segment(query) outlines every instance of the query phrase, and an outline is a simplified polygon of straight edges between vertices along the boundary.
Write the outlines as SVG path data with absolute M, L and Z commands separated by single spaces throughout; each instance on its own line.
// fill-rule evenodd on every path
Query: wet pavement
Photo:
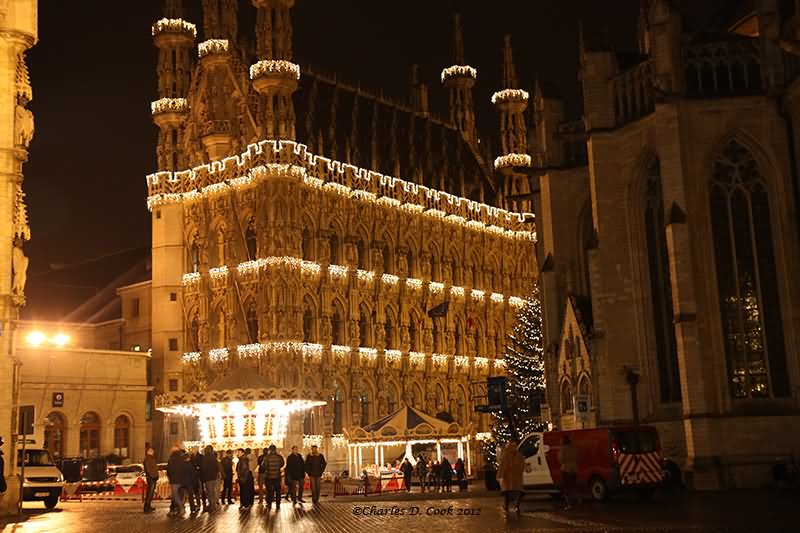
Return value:
M 776 493 L 759 491 L 717 493 L 674 493 L 658 495 L 653 501 L 644 502 L 622 497 L 602 503 L 585 502 L 565 512 L 560 502 L 545 496 L 526 496 L 519 514 L 503 512 L 499 495 L 486 493 L 457 497 L 438 495 L 431 497 L 388 495 L 366 499 L 324 499 L 318 508 L 309 504 L 294 507 L 285 501 L 278 513 L 258 504 L 248 511 L 241 511 L 238 505 L 225 506 L 216 513 L 187 514 L 179 518 L 167 517 L 168 503 L 158 502 L 154 513 L 145 515 L 141 511 L 141 504 L 129 501 L 117 502 L 100 501 L 62 502 L 54 511 L 45 511 L 39 503 L 26 504 L 23 520 L 18 522 L 0 522 L 0 533 L 185 533 L 192 532 L 213 533 L 309 532 L 430 533 L 434 530 L 467 532 L 520 531 L 554 532 L 569 531 L 589 532 L 638 531 L 647 532 L 800 531 L 800 493 Z

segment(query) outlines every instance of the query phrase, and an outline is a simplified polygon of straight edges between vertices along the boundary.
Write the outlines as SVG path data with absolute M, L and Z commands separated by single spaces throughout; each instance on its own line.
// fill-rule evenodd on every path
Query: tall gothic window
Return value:
M 441 329 L 441 318 L 437 317 L 432 319 L 432 327 L 433 347 L 433 351 L 436 352 L 440 351 L 441 347 L 441 336 L 442 338 Z
M 368 256 L 363 239 L 359 239 L 356 244 L 357 260 L 358 268 L 364 270 L 369 270 L 368 263 Z
M 394 349 L 394 325 L 390 314 L 387 309 L 386 316 L 384 325 L 385 335 L 385 349 Z
M 758 164 L 749 151 L 734 140 L 729 143 L 715 162 L 711 186 L 711 213 L 721 317 L 731 394 L 735 398 L 787 397 L 789 393 L 785 348 L 777 283 L 768 197 L 766 185 Z
M 409 351 L 419 351 L 418 338 L 417 322 L 416 318 L 412 315 L 409 319 L 409 324 L 408 328 L 410 345 Z
M 386 274 L 394 274 L 394 270 L 393 265 L 391 253 L 388 246 L 389 245 L 385 245 L 383 249 L 383 269 Z
M 245 236 L 247 250 L 249 259 L 253 260 L 257 258 L 257 240 L 255 226 L 255 219 L 251 218 L 248 224 Z
M 455 328 L 454 336 L 455 352 L 457 354 L 464 355 L 465 353 L 463 345 L 463 338 L 462 331 L 460 323 L 456 323 Z
M 196 315 L 192 320 L 190 325 L 189 338 L 189 345 L 190 351 L 196 352 L 200 351 L 199 340 L 199 321 Z
M 259 325 L 257 312 L 255 304 L 252 302 L 247 311 L 246 317 L 247 319 L 247 326 L 249 342 L 254 343 L 258 342 L 259 338 Z
M 344 396 L 340 388 L 336 387 L 333 398 L 333 427 L 332 429 L 334 434 L 341 434 L 343 430 L 343 426 L 344 422 L 343 418 L 344 412 Z
M 338 254 L 339 248 L 339 241 L 338 236 L 335 231 L 335 229 L 331 228 L 331 234 L 329 242 L 330 254 L 330 258 L 329 263 L 335 265 L 339 265 L 339 258 Z
M 648 168 L 646 188 L 645 209 L 645 224 L 651 297 L 651 306 L 655 335 L 661 401 L 666 403 L 680 401 L 681 397 L 676 341 L 673 320 L 672 294 L 666 238 L 662 188 L 659 162 L 655 159 Z
M 303 341 L 308 343 L 309 342 L 314 342 L 313 327 L 313 314 L 312 310 L 308 307 L 304 310 L 303 319 Z
M 335 306 L 332 318 L 332 345 L 343 345 L 343 321 L 342 314 L 339 308 Z
M 304 229 L 302 233 L 302 259 L 310 261 L 314 260 L 313 247 L 313 241 L 310 233 L 308 229 Z
M 359 345 L 364 347 L 369 346 L 369 322 L 368 318 L 367 313 L 364 308 L 360 310 L 358 325 L 359 333 Z
M 363 427 L 369 424 L 370 420 L 370 403 L 369 394 L 365 389 L 360 396 L 361 420 L 361 426 Z

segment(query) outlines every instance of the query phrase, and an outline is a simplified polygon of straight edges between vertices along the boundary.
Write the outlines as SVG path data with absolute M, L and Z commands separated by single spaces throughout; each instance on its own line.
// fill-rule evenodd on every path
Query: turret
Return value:
M 295 116 L 292 95 L 296 89 L 300 74 L 300 67 L 292 61 L 292 25 L 290 12 L 295 0 L 251 0 L 257 9 L 256 44 L 256 51 L 259 61 L 250 67 L 250 75 L 254 87 L 264 99 L 263 136 L 272 139 L 295 139 Z
M 529 96 L 528 92 L 518 88 L 510 35 L 505 35 L 503 58 L 503 67 L 504 89 L 495 93 L 492 97 L 492 102 L 498 110 L 500 117 L 500 156 L 496 158 L 494 164 L 496 169 L 508 168 L 518 166 L 530 166 L 531 159 L 527 152 L 527 130 L 524 113 L 528 103 Z
M 442 81 L 449 94 L 449 101 L 450 119 L 468 143 L 476 146 L 477 140 L 474 105 L 472 90 L 477 78 L 477 69 L 465 64 L 464 54 L 463 37 L 460 15 L 456 14 L 454 18 L 453 31 L 453 65 L 443 70 L 441 74 Z
M 419 79 L 419 66 L 415 63 L 411 68 L 411 88 L 412 94 L 411 101 L 413 109 L 425 117 L 429 117 L 429 107 L 428 88 L 426 84 Z
M 187 96 L 191 75 L 191 62 L 190 55 L 196 36 L 196 27 L 183 19 L 183 8 L 181 0 L 166 0 L 163 17 L 152 25 L 152 33 L 155 45 L 159 49 L 158 70 L 158 87 L 159 99 L 151 103 L 152 118 L 160 130 L 157 152 L 158 166 L 160 170 L 178 170 L 186 166 L 183 150 L 182 128 L 188 113 Z

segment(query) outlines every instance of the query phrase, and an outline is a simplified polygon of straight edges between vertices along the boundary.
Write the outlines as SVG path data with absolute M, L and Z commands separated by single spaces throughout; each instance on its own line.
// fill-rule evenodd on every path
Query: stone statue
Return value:
M 25 255 L 22 246 L 22 239 L 15 239 L 14 246 L 12 252 L 12 267 L 13 273 L 12 290 L 12 294 L 20 297 L 24 297 L 24 292 L 26 283 L 29 260 Z
M 202 321 L 199 327 L 198 332 L 198 341 L 199 349 L 202 350 L 206 349 L 210 343 L 210 337 L 209 326 L 207 321 Z
M 27 149 L 34 135 L 34 129 L 35 131 L 33 113 L 17 103 L 15 111 L 15 142 L 17 146 L 21 146 Z
M 410 340 L 409 336 L 408 327 L 404 325 L 400 327 L 400 349 L 407 350 L 410 344 Z

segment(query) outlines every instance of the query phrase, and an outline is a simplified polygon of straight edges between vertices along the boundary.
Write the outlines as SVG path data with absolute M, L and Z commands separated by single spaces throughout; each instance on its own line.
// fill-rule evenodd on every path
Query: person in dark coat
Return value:
M 217 490 L 220 473 L 220 465 L 212 446 L 208 444 L 204 450 L 201 463 L 201 481 L 203 484 L 207 500 L 207 505 L 204 511 L 213 512 L 218 509 L 218 497 Z
M 146 451 L 146 456 L 144 462 L 144 467 L 147 486 L 144 507 L 144 513 L 150 513 L 155 510 L 152 506 L 152 502 L 159 475 L 158 467 L 155 458 L 155 449 L 148 447 Z
M 7 492 L 7 487 L 5 479 L 3 451 L 0 450 L 0 494 Z M 0 437 L 0 448 L 4 445 L 4 441 L 2 437 Z
M 311 453 L 306 456 L 305 465 L 305 472 L 308 474 L 310 481 L 312 493 L 312 503 L 317 504 L 319 503 L 320 493 L 320 479 L 325 470 L 327 464 L 324 455 L 318 452 L 318 447 L 315 445 L 311 447 Z
M 276 510 L 279 510 L 281 501 L 281 471 L 285 464 L 284 457 L 277 453 L 277 449 L 275 445 L 270 445 L 268 452 L 264 457 L 263 462 L 263 468 L 265 475 L 265 481 L 267 493 L 267 508 L 269 509 L 274 498 L 276 502 Z
M 181 486 L 185 494 L 187 494 L 189 501 L 191 513 L 196 513 L 200 510 L 199 508 L 198 501 L 195 497 L 195 487 L 199 485 L 199 476 L 193 461 L 193 457 L 189 454 L 184 454 L 183 461 L 182 474 L 183 474 Z
M 438 460 L 433 462 L 430 468 L 430 472 L 431 484 L 435 492 L 439 492 L 441 487 L 440 480 L 441 482 L 440 471 L 440 464 Z
M 206 508 L 205 501 L 205 493 L 204 486 L 201 480 L 201 474 L 202 456 L 198 447 L 196 446 L 191 449 L 191 460 L 195 473 L 195 484 L 192 488 L 190 497 L 194 499 L 195 503 L 195 507 L 198 511 L 202 508 Z
M 452 466 L 447 458 L 443 457 L 440 465 L 440 469 L 439 476 L 441 481 L 442 491 L 452 492 L 452 474 L 453 476 Z
M 459 490 L 465 490 L 465 485 L 464 483 L 466 474 L 465 469 L 464 461 L 460 458 L 458 458 L 454 466 L 455 471 L 459 486 Z
M 421 488 L 421 492 L 425 492 L 427 484 L 428 478 L 428 473 L 427 462 L 421 453 L 418 458 L 415 470 L 418 477 Z
M 303 495 L 305 479 L 305 464 L 302 456 L 299 452 L 297 446 L 292 446 L 291 452 L 286 461 L 285 476 L 293 504 L 299 503 L 305 503 L 302 497 Z
M 249 509 L 252 505 L 254 501 L 255 490 L 254 485 L 254 478 L 249 464 L 248 457 L 242 449 L 238 449 L 239 460 L 236 466 L 236 472 L 239 485 L 240 505 L 243 510 Z
M 221 461 L 223 484 L 223 490 L 221 496 L 220 503 L 225 504 L 227 498 L 227 504 L 233 504 L 232 496 L 233 476 L 233 454 L 232 450 L 227 450 Z
M 167 474 L 171 489 L 171 504 L 169 516 L 173 516 L 182 515 L 185 509 L 182 490 L 184 465 L 182 452 L 179 448 L 173 447 L 167 466 Z
M 412 476 L 414 471 L 413 467 L 407 457 L 401 465 L 400 469 L 403 474 L 404 479 L 404 483 L 407 491 L 410 492 L 412 483 Z

